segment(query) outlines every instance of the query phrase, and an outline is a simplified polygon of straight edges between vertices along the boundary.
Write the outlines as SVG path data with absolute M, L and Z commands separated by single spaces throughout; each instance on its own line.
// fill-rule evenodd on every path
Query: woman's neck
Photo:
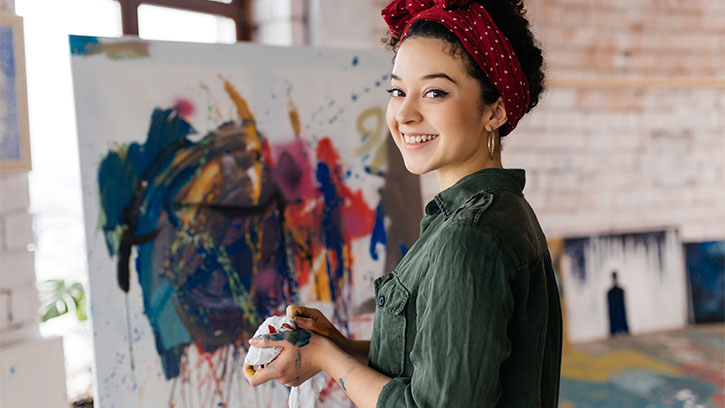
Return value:
M 441 192 L 442 191 L 452 186 L 464 177 L 470 174 L 472 174 L 478 171 L 490 168 L 503 168 L 500 155 L 498 152 L 493 160 L 487 159 L 486 161 L 477 165 L 465 166 L 459 167 L 455 169 L 441 169 L 436 171 Z

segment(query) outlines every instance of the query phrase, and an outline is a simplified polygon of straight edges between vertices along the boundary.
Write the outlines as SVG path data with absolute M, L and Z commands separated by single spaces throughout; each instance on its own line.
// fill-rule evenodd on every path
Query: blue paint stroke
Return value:
M 324 241 L 326 248 L 335 254 L 337 261 L 336 267 L 333 269 L 330 261 L 329 254 L 326 258 L 326 265 L 330 278 L 330 291 L 333 303 L 335 303 L 338 291 L 335 287 L 335 282 L 339 282 L 344 278 L 343 251 L 343 246 L 344 238 L 342 232 L 342 224 L 341 211 L 340 207 L 343 201 L 339 194 L 336 187 L 330 170 L 327 164 L 321 162 L 317 164 L 316 173 L 316 177 L 319 184 L 318 190 L 322 193 L 324 201 L 321 224 Z
M 698 243 L 688 243 L 684 245 L 693 312 L 695 323 L 712 323 L 725 321 L 725 241 L 711 241 Z
M 69 38 L 70 46 L 72 55 L 85 56 L 95 53 L 100 46 L 99 38 L 88 36 L 70 35 Z
M 404 242 L 399 242 L 398 245 L 399 249 L 401 252 L 401 259 L 406 255 L 409 249 Z
M 0 115 L 0 127 L 4 127 L 5 135 L 0 138 L 0 160 L 21 160 L 21 147 L 19 115 L 17 102 L 17 86 L 14 35 L 12 27 L 4 26 L 0 26 L 0 71 L 4 75 L 5 81 L 4 86 L 0 87 L 0 100 L 5 101 L 5 110 L 4 115 Z
M 386 233 L 384 223 L 385 215 L 383 207 L 381 201 L 376 208 L 376 217 L 375 222 L 371 236 L 370 245 L 370 255 L 372 259 L 377 261 L 379 258 L 377 250 L 377 244 L 380 243 L 385 247 L 387 243 L 386 242 Z

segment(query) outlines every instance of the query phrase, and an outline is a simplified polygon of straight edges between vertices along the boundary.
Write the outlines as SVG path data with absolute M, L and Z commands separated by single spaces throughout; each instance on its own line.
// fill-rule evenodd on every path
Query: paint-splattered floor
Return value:
M 725 324 L 691 326 L 685 330 L 647 335 L 620 337 L 601 342 L 571 346 L 564 352 L 560 393 L 560 408 L 650 408 L 659 407 L 712 408 L 725 408 Z

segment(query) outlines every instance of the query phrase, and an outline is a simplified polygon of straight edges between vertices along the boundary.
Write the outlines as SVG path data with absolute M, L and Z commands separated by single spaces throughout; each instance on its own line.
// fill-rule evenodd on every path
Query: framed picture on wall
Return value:
M 0 12 L 0 173 L 31 171 L 26 83 L 22 18 L 11 14 Z

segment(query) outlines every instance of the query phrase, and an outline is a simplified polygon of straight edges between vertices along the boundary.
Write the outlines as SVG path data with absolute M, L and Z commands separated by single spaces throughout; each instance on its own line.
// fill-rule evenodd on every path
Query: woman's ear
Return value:
M 497 129 L 504 125 L 507 121 L 507 115 L 506 111 L 505 106 L 501 97 L 499 97 L 494 103 L 490 105 L 491 110 L 486 110 L 487 117 L 484 127 L 488 132 L 492 132 Z

